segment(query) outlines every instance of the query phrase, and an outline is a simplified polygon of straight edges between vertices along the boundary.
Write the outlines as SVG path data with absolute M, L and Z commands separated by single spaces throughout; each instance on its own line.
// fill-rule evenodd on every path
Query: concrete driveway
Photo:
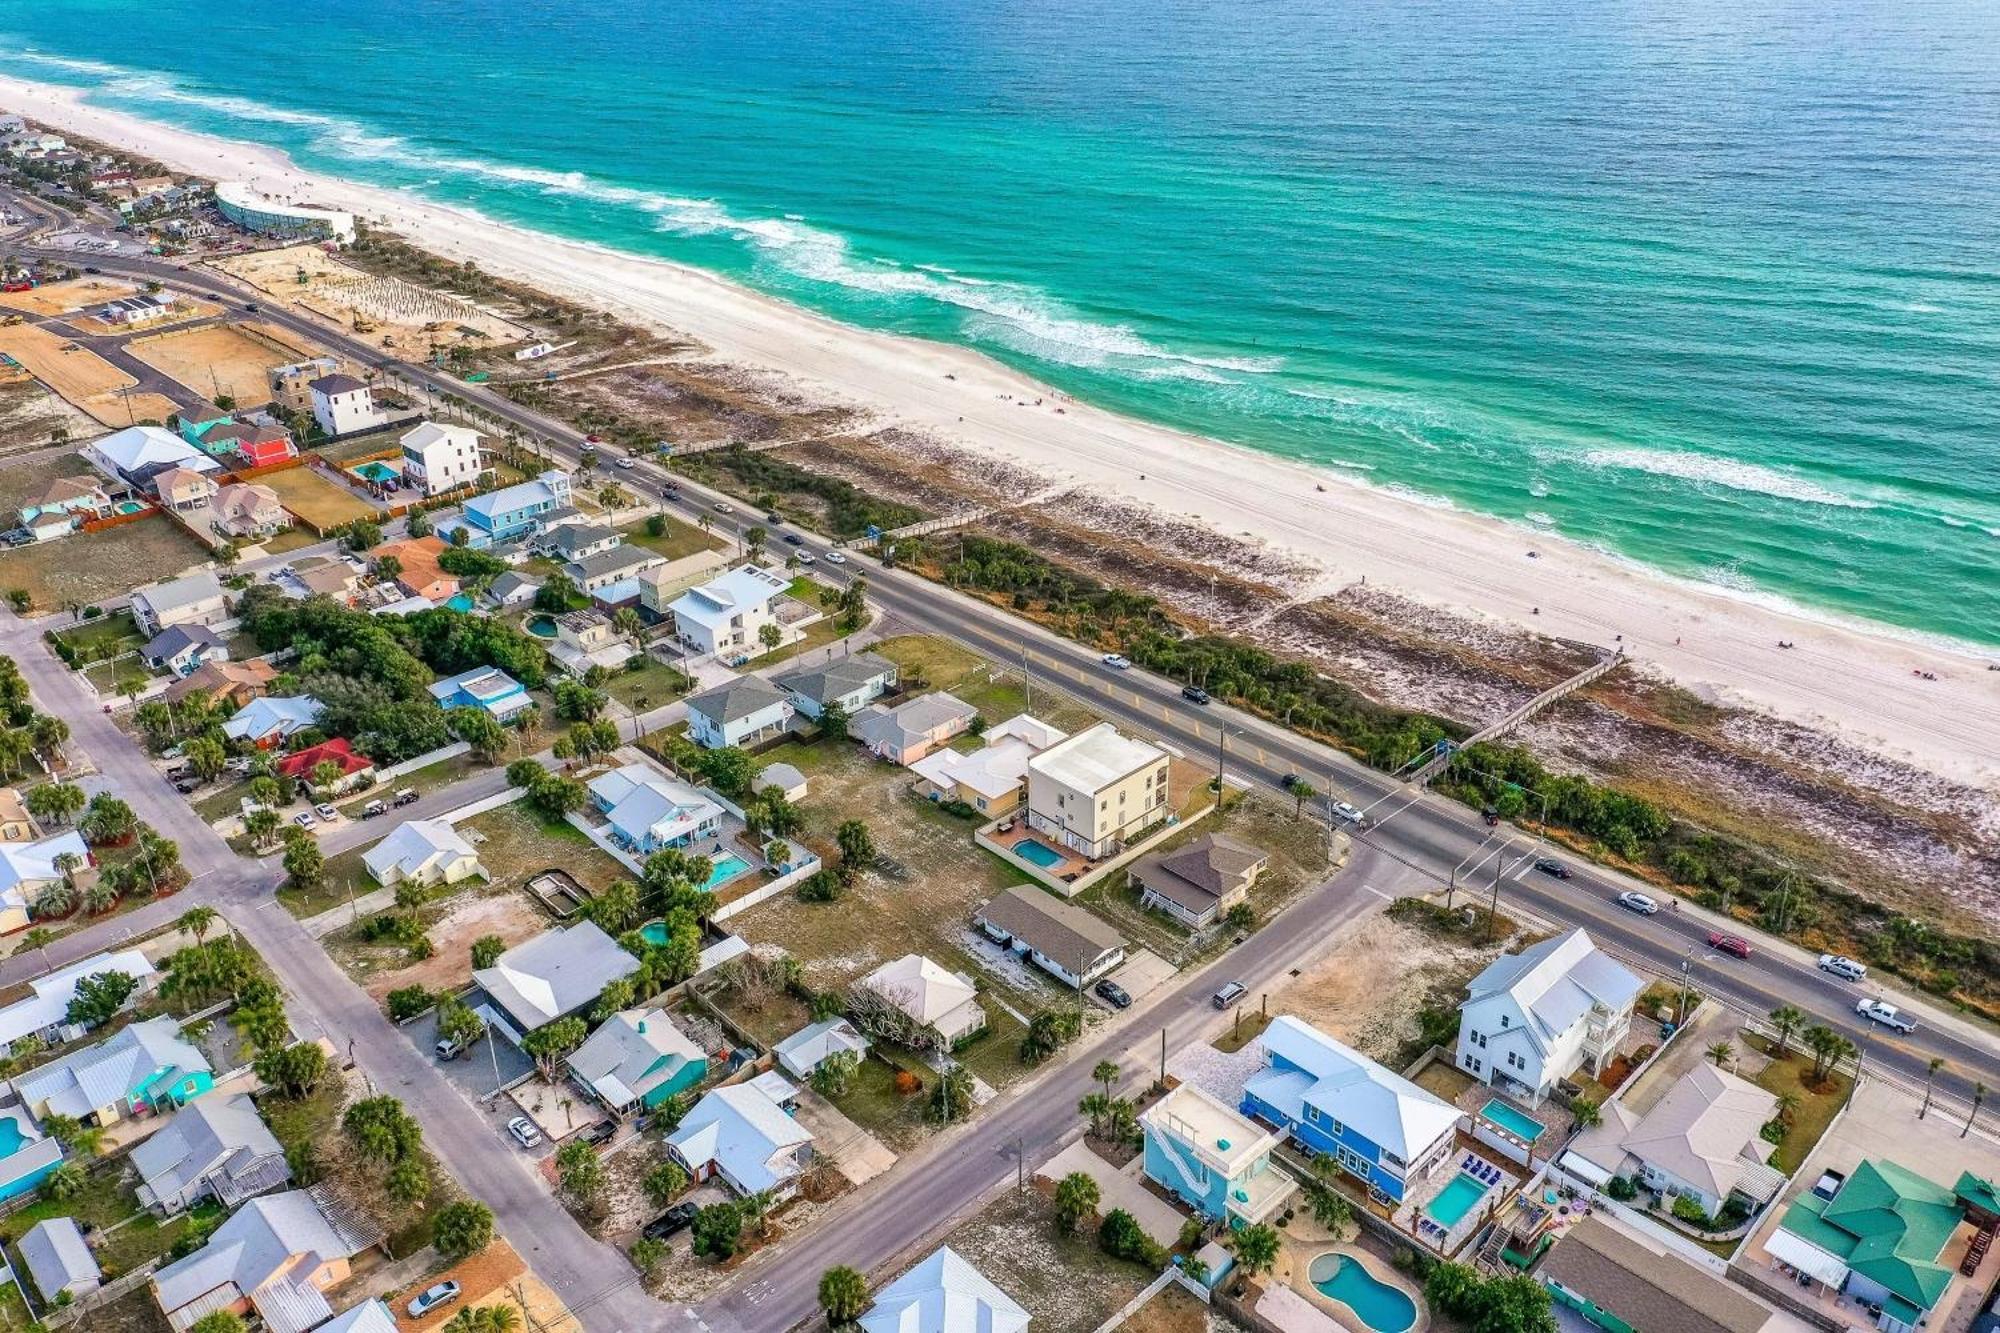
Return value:
M 1071 1144 L 1036 1170 L 1036 1178 L 1059 1181 L 1071 1173 L 1080 1172 L 1095 1180 L 1100 1190 L 1099 1216 L 1105 1216 L 1114 1209 L 1123 1209 L 1135 1219 L 1145 1233 L 1164 1246 L 1176 1243 L 1186 1215 L 1145 1189 L 1138 1176 L 1142 1158 L 1135 1157 L 1125 1169 L 1114 1167 L 1096 1154 L 1085 1142 L 1080 1140 Z

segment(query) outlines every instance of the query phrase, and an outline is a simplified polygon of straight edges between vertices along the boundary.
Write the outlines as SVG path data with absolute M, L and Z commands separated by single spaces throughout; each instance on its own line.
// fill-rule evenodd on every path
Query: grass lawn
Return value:
M 1074 733 L 1100 720 L 1065 696 L 1046 690 L 1035 693 L 1033 710 L 1028 709 L 1028 695 L 1017 669 L 994 663 L 947 640 L 925 635 L 906 635 L 884 639 L 868 649 L 898 664 L 906 694 L 943 689 L 976 708 L 990 722 L 997 722 L 1027 711 L 1050 724 Z
M 494 886 L 519 886 L 544 869 L 562 868 L 592 892 L 601 892 L 615 881 L 632 878 L 622 865 L 594 845 L 582 832 L 563 820 L 546 821 L 522 800 L 478 815 L 456 826 L 473 842 Z
M 116 661 L 94 662 L 82 671 L 85 678 L 101 696 L 121 696 L 143 690 L 154 678 L 138 657 L 125 657 Z
M 315 545 L 323 539 L 305 527 L 293 526 L 280 531 L 260 543 L 266 555 L 277 555 Z
M 638 708 L 637 701 L 642 695 L 647 701 L 645 710 L 657 708 L 677 698 L 691 688 L 692 682 L 680 672 L 655 658 L 649 656 L 643 659 L 644 665 L 640 670 L 618 670 L 605 682 L 604 689 L 613 699 L 629 708 Z
M 0 589 L 26 589 L 37 609 L 44 611 L 74 605 L 88 605 L 131 590 L 135 582 L 170 579 L 207 558 L 207 550 L 176 522 L 160 515 L 97 532 L 0 551 Z
M 628 543 L 656 552 L 672 561 L 703 551 L 721 549 L 727 544 L 724 538 L 711 532 L 705 532 L 687 520 L 668 518 L 666 531 L 657 538 L 649 534 L 643 521 L 620 529 Z
M 1270 1016 L 1255 1009 L 1245 1010 L 1239 1005 L 1232 1016 L 1232 1024 L 1230 1030 L 1213 1040 L 1211 1044 L 1218 1050 L 1228 1053 L 1237 1052 L 1262 1033 L 1269 1026 Z
M 128 610 L 120 610 L 57 632 L 57 638 L 75 650 L 81 660 L 96 661 L 139 649 L 147 641 Z
M 840 630 L 837 616 L 830 615 L 806 627 L 798 641 L 783 646 L 755 660 L 755 666 L 759 669 L 822 650 L 846 636 L 847 631 Z
M 381 511 L 309 467 L 299 467 L 265 475 L 258 479 L 277 493 L 281 503 L 305 524 L 321 533 L 357 519 L 381 520 Z
M 1782 1058 L 1773 1058 L 1753 1081 L 1760 1087 L 1777 1096 L 1791 1095 L 1797 1099 L 1786 1136 L 1773 1155 L 1772 1165 L 1787 1174 L 1795 1172 L 1826 1131 L 1831 1122 L 1851 1094 L 1853 1080 L 1844 1074 L 1832 1073 L 1824 1084 L 1810 1085 L 1806 1082 L 1812 1071 L 1812 1058 L 1793 1048 Z M 1746 1033 L 1743 1040 L 1768 1053 L 1776 1047 Z
M 35 1222 L 68 1215 L 93 1227 L 103 1246 L 95 1251 L 108 1279 L 165 1252 L 188 1223 L 186 1216 L 164 1221 L 140 1207 L 129 1181 L 130 1167 L 122 1161 L 101 1164 L 88 1172 L 82 1192 L 61 1202 L 39 1200 L 7 1216 L 0 1224 L 0 1236 L 13 1245 Z
M 899 1053 L 873 1048 L 861 1063 L 847 1093 L 835 1103 L 842 1112 L 894 1150 L 907 1151 L 936 1127 L 926 1120 L 927 1094 L 937 1075 Z M 894 1081 L 897 1070 L 906 1068 L 922 1080 L 924 1091 L 907 1094 L 897 1092 Z
M 10 1333 L 24 1333 L 35 1326 L 20 1289 L 11 1282 L 0 1287 L 0 1329 Z M 17 1273 L 25 1274 L 25 1267 L 18 1262 L 18 1256 L 10 1254 L 7 1258 L 9 1263 Z

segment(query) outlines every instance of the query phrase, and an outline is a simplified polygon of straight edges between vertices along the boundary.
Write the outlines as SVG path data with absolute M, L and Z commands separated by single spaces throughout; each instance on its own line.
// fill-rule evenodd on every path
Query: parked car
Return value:
M 410 788 L 398 789 L 393 795 L 392 806 L 399 808 L 415 802 L 419 799 L 419 794 L 416 789 Z
M 1564 880 L 1572 879 L 1572 871 L 1565 865 L 1554 858 L 1542 857 L 1535 862 L 1535 869 L 1542 873 Z
M 1749 943 L 1741 937 L 1718 931 L 1711 931 L 1707 938 L 1708 946 L 1716 951 L 1730 954 L 1741 959 L 1748 959 L 1752 952 Z
M 1247 988 L 1242 982 L 1230 981 L 1213 994 L 1211 1002 L 1217 1010 L 1226 1010 L 1241 1002 L 1247 994 Z
M 201 781 L 197 778 L 189 777 L 176 782 L 175 787 L 177 792 L 184 795 L 191 794 L 201 787 Z
M 457 1038 L 440 1038 L 435 1042 L 434 1049 L 435 1057 L 442 1062 L 447 1062 L 458 1058 L 466 1049 L 465 1044 Z
M 447 1279 L 427 1289 L 411 1299 L 406 1306 L 407 1314 L 413 1318 L 420 1318 L 450 1302 L 459 1298 L 461 1291 L 460 1283 Z
M 1108 979 L 1102 979 L 1092 988 L 1095 994 L 1116 1009 L 1122 1010 L 1131 1006 L 1132 998 L 1123 987 Z
M 610 1140 L 617 1133 L 617 1121 L 610 1119 L 605 1119 L 596 1122 L 581 1131 L 580 1138 L 594 1145 L 600 1145 Z
M 300 811 L 293 819 L 294 823 L 301 827 L 308 828 L 314 824 L 314 815 L 309 811 Z
M 85 266 L 83 271 L 87 274 L 94 275 L 101 273 L 101 269 L 96 266 Z
M 1181 695 L 1184 699 L 1201 706 L 1207 706 L 1211 701 L 1211 697 L 1204 689 L 1191 684 L 1183 687 Z
M 1855 1007 L 1855 1012 L 1871 1022 L 1885 1026 L 1897 1032 L 1906 1034 L 1915 1031 L 1916 1022 L 1891 1005 L 1879 999 L 1861 999 Z
M 320 819 L 326 822 L 332 822 L 337 818 L 338 813 L 334 806 L 329 803 L 320 803 L 314 806 L 314 810 Z
M 796 546 L 802 545 L 804 540 L 802 536 L 796 532 L 787 532 L 783 538 L 784 542 L 789 545 Z
M 1359 808 L 1348 802 L 1336 802 L 1333 806 L 1334 814 L 1343 821 L 1359 826 L 1366 824 L 1365 815 Z
M 542 1143 L 542 1136 L 538 1129 L 525 1117 L 517 1116 L 509 1121 L 506 1127 L 508 1132 L 522 1147 L 530 1149 L 537 1147 Z
M 844 565 L 848 559 L 845 554 L 837 550 L 830 550 L 824 555 L 824 559 L 827 563 L 837 565 Z
M 365 820 L 374 818 L 385 814 L 389 808 L 386 802 L 379 799 L 368 801 L 362 810 L 361 818 Z
M 1859 981 L 1866 977 L 1868 967 L 1843 955 L 1823 954 L 1819 956 L 1817 964 L 1820 970 L 1849 981 Z
M 700 1210 L 694 1202 L 683 1202 L 672 1207 L 659 1217 L 646 1224 L 642 1231 L 643 1236 L 649 1239 L 664 1240 L 689 1227 Z
M 784 521 L 783 517 L 774 511 L 765 513 L 765 521 L 771 525 L 781 525 Z
M 1132 664 L 1128 658 L 1121 654 L 1115 653 L 1107 653 L 1102 656 L 1101 661 L 1106 666 L 1119 670 L 1125 670 L 1130 668 Z
M 1619 894 L 1616 900 L 1619 905 L 1635 912 L 1645 915 L 1653 915 L 1659 911 L 1659 903 L 1649 895 L 1636 891 L 1627 891 Z

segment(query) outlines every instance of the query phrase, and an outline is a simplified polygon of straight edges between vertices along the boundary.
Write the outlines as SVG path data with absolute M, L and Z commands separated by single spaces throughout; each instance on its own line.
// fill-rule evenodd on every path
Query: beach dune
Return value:
M 2000 655 L 1797 611 L 1730 591 L 1677 581 L 1549 535 L 1531 535 L 1493 520 L 1403 498 L 1300 464 L 1161 428 L 1068 400 L 973 351 L 840 325 L 690 268 L 503 225 L 469 212 L 309 172 L 270 150 L 183 131 L 89 104 L 79 91 L 0 77 L 0 106 L 60 128 L 121 145 L 190 173 L 246 181 L 270 195 L 349 209 L 434 251 L 706 343 L 720 359 L 793 379 L 803 391 L 864 408 L 881 424 L 897 423 L 1029 469 L 1054 483 L 1078 484 L 1268 544 L 1324 571 L 1317 593 L 1362 580 L 1419 600 L 1541 633 L 1624 649 L 1634 659 L 1714 702 L 1757 708 L 1955 780 L 2000 793 L 2000 672 L 1986 669 Z

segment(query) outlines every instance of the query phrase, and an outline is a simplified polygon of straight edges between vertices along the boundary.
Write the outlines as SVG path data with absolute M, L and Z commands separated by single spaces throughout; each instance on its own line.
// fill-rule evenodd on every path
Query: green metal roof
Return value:
M 1980 1176 L 1970 1171 L 1961 1173 L 1954 1187 L 1956 1194 L 1961 1201 L 1991 1213 L 2000 1214 L 2000 1185 L 1992 1178 Z
M 1790 1207 L 1781 1226 L 1808 1242 L 1843 1259 L 1851 1270 L 1872 1280 L 1921 1311 L 1933 1308 L 1952 1278 L 1936 1260 L 1963 1219 L 1963 1209 L 1953 1192 L 1890 1161 L 1865 1160 L 1854 1170 L 1830 1202 L 1806 1195 Z

